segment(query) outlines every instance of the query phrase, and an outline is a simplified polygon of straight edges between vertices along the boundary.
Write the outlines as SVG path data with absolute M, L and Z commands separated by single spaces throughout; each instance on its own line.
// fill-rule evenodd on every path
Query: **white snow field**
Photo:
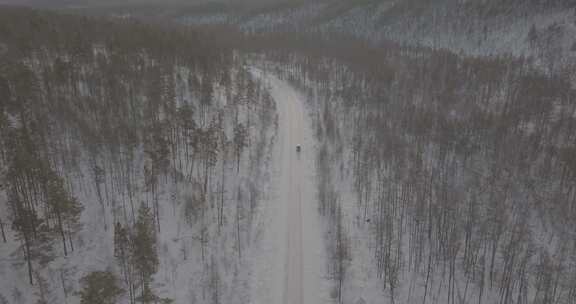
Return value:
M 329 282 L 325 275 L 325 262 L 324 245 L 317 205 L 315 166 L 315 144 L 311 124 L 305 108 L 304 99 L 297 91 L 286 82 L 276 77 L 254 69 L 253 74 L 267 83 L 277 105 L 278 119 L 278 135 L 276 145 L 273 151 L 272 166 L 271 195 L 264 212 L 265 226 L 259 257 L 255 258 L 255 270 L 253 274 L 252 299 L 253 304 L 277 303 L 290 304 L 320 304 L 329 302 Z M 302 146 L 301 152 L 296 151 L 297 144 Z

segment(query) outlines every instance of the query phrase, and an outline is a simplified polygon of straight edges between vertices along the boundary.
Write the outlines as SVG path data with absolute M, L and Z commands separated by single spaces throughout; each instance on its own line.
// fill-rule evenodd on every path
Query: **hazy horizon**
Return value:
M 167 6 L 182 5 L 184 6 L 211 3 L 220 4 L 225 4 L 244 5 L 248 6 L 265 4 L 289 2 L 302 2 L 299 0 L 245 0 L 241 1 L 229 0 L 0 0 L 0 5 L 12 5 L 38 7 L 64 7 L 77 6 L 100 7 L 127 6 L 134 5 L 138 6 L 143 5 L 163 5 Z

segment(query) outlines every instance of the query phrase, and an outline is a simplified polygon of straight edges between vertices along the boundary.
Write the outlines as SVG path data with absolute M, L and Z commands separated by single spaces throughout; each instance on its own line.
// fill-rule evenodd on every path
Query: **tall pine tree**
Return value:
M 154 217 L 150 208 L 143 203 L 138 210 L 138 218 L 134 229 L 133 250 L 132 254 L 134 266 L 138 273 L 140 281 L 141 295 L 138 300 L 144 303 L 150 303 L 154 301 L 156 297 L 152 293 L 150 286 L 152 279 L 152 275 L 157 271 L 159 264 L 156 242 L 156 231 L 154 228 Z

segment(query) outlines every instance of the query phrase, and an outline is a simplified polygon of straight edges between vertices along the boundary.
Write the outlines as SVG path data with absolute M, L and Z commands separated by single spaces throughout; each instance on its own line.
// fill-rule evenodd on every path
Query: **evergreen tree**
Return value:
M 538 31 L 535 26 L 534 24 L 533 24 L 530 29 L 528 35 L 527 39 L 530 44 L 533 45 L 537 42 L 538 36 Z
M 241 154 L 248 144 L 248 131 L 246 127 L 242 124 L 237 124 L 234 130 L 234 138 L 233 138 L 236 157 L 237 167 L 237 174 L 239 171 Z
M 154 217 L 150 208 L 143 203 L 138 210 L 138 218 L 134 229 L 133 250 L 132 255 L 134 266 L 138 273 L 140 281 L 141 291 L 140 300 L 144 303 L 149 303 L 154 299 L 150 288 L 150 284 L 152 280 L 152 275 L 156 272 L 159 265 L 156 243 L 156 232 L 154 228 Z
M 97 271 L 89 273 L 80 280 L 81 289 L 78 293 L 81 299 L 81 304 L 112 304 L 117 303 L 118 297 L 124 293 L 124 290 L 119 287 L 118 281 L 114 274 L 109 271 Z
M 80 215 L 83 208 L 76 199 L 69 194 L 64 187 L 64 180 L 55 173 L 50 170 L 47 183 L 47 201 L 51 212 L 56 218 L 59 232 L 63 246 L 64 254 L 66 257 L 68 245 L 66 243 L 67 234 L 69 237 L 74 231 L 78 229 Z M 70 249 L 73 249 L 73 244 L 70 237 L 69 238 Z
M 131 264 L 131 243 L 130 236 L 127 229 L 120 224 L 120 222 L 117 222 L 114 228 L 114 255 L 119 263 L 123 279 L 125 286 L 127 286 L 131 303 L 133 303 L 134 293 L 133 274 Z
M 43 219 L 39 209 L 43 195 L 37 189 L 41 188 L 41 170 L 44 166 L 38 154 L 37 148 L 27 128 L 21 128 L 10 132 L 8 143 L 9 165 L 5 176 L 7 187 L 8 201 L 12 218 L 12 227 L 16 234 L 18 239 L 22 241 L 23 251 L 28 270 L 29 282 L 33 284 L 34 261 L 44 264 L 51 260 L 52 254 L 48 223 Z

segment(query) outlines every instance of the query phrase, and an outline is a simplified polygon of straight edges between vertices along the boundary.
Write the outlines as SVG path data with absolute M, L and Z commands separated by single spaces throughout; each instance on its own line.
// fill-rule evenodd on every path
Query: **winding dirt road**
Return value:
M 272 193 L 264 240 L 264 253 L 260 262 L 269 264 L 255 274 L 257 278 L 255 303 L 260 304 L 268 303 L 289 304 L 319 304 L 325 302 L 327 288 L 322 276 L 324 263 L 323 245 L 317 209 L 315 162 L 315 142 L 311 125 L 302 96 L 288 83 L 278 78 L 259 71 L 252 71 L 255 75 L 269 84 L 271 94 L 276 103 L 278 116 L 278 135 L 273 157 Z M 302 146 L 301 152 L 296 151 L 297 144 Z
M 303 174 L 302 157 L 303 152 L 296 152 L 296 145 L 304 145 L 304 113 L 299 107 L 298 97 L 293 91 L 286 88 L 284 83 L 276 83 L 275 90 L 281 92 L 282 99 L 277 99 L 278 110 L 280 114 L 280 128 L 282 135 L 282 152 L 288 154 L 282 158 L 282 175 L 286 178 L 281 182 L 288 187 L 282 187 L 281 203 L 287 206 L 287 247 L 286 276 L 284 299 L 284 304 L 303 304 L 303 274 L 302 209 L 302 181 L 308 182 Z

